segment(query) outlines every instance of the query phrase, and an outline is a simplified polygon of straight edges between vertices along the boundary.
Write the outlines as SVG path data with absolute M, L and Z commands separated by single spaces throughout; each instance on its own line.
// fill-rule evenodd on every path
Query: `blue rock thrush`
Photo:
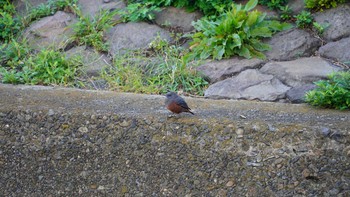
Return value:
M 178 114 L 183 112 L 187 112 L 190 113 L 194 115 L 194 113 L 189 110 L 191 110 L 188 106 L 184 99 L 178 95 L 174 92 L 168 92 L 166 95 L 165 106 L 166 104 L 167 109 L 174 113 Z

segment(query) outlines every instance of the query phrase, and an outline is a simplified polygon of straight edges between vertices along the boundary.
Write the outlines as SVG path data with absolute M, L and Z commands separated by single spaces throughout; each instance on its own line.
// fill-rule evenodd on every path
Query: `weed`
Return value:
M 311 91 L 306 94 L 306 102 L 312 105 L 317 106 L 332 108 L 343 110 L 350 109 L 350 72 L 348 71 L 346 72 L 342 72 L 334 73 L 328 76 L 328 80 L 323 80 L 316 82 L 317 88 Z
M 202 19 L 193 23 L 195 28 L 198 32 L 192 35 L 193 41 L 191 45 L 192 52 L 188 56 L 189 59 L 194 59 L 196 58 L 205 59 L 211 56 L 215 59 L 227 58 L 236 55 L 242 56 L 246 58 L 256 57 L 261 58 L 265 58 L 265 56 L 262 52 L 270 49 L 270 46 L 260 41 L 263 38 L 271 37 L 275 32 L 285 30 L 292 26 L 288 24 L 270 20 L 264 20 L 266 14 L 258 11 L 257 10 L 251 11 L 257 4 L 257 0 L 250 0 L 245 6 L 232 4 L 232 9 L 220 15 L 217 19 L 213 21 L 206 19 Z
M 150 21 L 154 20 L 155 16 L 155 12 L 158 12 L 162 10 L 157 6 L 151 3 L 148 2 L 144 3 L 136 3 L 130 4 L 126 7 L 127 8 L 118 12 L 123 20 L 123 22 L 127 22 L 132 21 L 130 22 L 146 21 Z
M 273 10 L 280 10 L 287 4 L 288 0 L 260 0 L 259 3 L 259 4 L 264 5 Z
M 322 11 L 324 9 L 334 8 L 338 5 L 346 2 L 346 0 L 305 0 L 305 7 L 311 9 L 319 11 L 319 10 Z
M 194 67 L 187 64 L 184 61 L 182 57 L 182 50 L 178 47 L 174 46 L 170 46 L 168 42 L 159 38 L 150 44 L 150 49 L 151 55 L 140 52 L 132 51 L 121 56 L 116 56 L 114 59 L 114 67 L 106 69 L 102 72 L 102 76 L 108 83 L 111 89 L 115 89 L 130 92 L 155 93 L 165 93 L 168 91 L 173 91 L 182 90 L 189 93 L 202 95 L 204 89 L 208 83 L 201 76 Z
M 68 59 L 61 53 L 56 51 L 50 50 L 44 50 L 36 54 L 24 59 L 22 63 L 17 65 L 14 67 L 5 67 L 0 70 L 0 74 L 2 77 L 2 83 L 8 83 L 19 84 L 17 83 L 31 84 L 50 85 L 52 84 L 67 85 L 71 84 L 78 72 L 78 68 L 81 64 L 79 60 L 75 58 Z
M 104 32 L 111 27 L 116 24 L 114 17 L 118 12 L 118 10 L 111 11 L 105 10 L 101 10 L 92 20 L 88 15 L 86 16 L 81 13 L 80 9 L 75 6 L 74 9 L 76 13 L 79 17 L 79 21 L 73 25 L 73 29 L 75 33 L 75 35 L 73 39 L 77 41 L 79 45 L 88 45 L 93 46 L 96 50 L 101 51 L 107 51 L 108 45 L 104 39 Z
M 297 27 L 302 28 L 310 27 L 310 25 L 311 25 L 313 21 L 313 17 L 309 11 L 305 11 L 305 10 L 303 11 L 297 15 L 295 16 L 296 20 L 296 23 Z
M 292 11 L 288 5 L 286 6 L 281 7 L 280 12 L 280 18 L 285 21 L 287 21 L 291 19 L 292 19 Z
M 320 36 L 321 35 L 323 34 L 325 29 L 330 26 L 329 25 L 328 23 L 324 24 L 321 24 L 317 22 L 313 22 L 313 27 L 317 32 Z
M 43 3 L 32 9 L 31 10 L 27 16 L 23 18 L 23 22 L 24 26 L 28 26 L 29 23 L 35 20 L 39 19 L 43 17 L 49 16 L 54 14 L 58 11 L 60 10 L 64 10 L 66 7 L 70 7 L 76 4 L 78 0 L 50 0 L 46 3 Z
M 8 1 L 0 1 L 0 30 L 1 28 L 0 37 L 0 41 L 4 41 L 7 42 L 14 38 L 16 34 L 20 31 L 21 27 L 22 26 L 20 21 L 18 18 L 14 17 L 15 13 L 15 9 L 14 5 L 7 0 Z

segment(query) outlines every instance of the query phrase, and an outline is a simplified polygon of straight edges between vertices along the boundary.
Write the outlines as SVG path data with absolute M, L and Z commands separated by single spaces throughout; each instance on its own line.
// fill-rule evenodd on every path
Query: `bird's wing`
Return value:
M 190 109 L 184 99 L 180 97 L 179 96 L 176 100 L 176 103 L 185 109 L 191 110 Z

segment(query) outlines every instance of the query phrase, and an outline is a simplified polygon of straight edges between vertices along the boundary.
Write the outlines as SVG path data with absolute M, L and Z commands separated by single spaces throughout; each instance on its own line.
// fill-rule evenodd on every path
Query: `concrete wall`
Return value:
M 297 105 L 243 101 L 209 100 L 197 98 L 185 98 L 196 115 L 186 114 L 170 117 L 163 105 L 164 97 L 99 91 L 89 91 L 33 86 L 16 86 L 0 84 L 0 196 L 350 196 L 350 112 L 317 109 L 304 105 Z

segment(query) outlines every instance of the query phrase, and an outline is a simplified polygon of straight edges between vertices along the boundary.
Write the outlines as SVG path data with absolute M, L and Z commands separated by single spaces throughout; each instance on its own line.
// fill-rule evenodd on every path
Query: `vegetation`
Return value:
M 136 12 L 140 12 L 141 13 L 148 9 L 150 10 L 163 7 L 170 6 L 185 8 L 189 11 L 193 11 L 197 10 L 202 12 L 205 16 L 219 15 L 227 9 L 228 9 L 232 2 L 232 0 L 214 0 L 210 1 L 204 0 L 131 0 L 129 1 L 128 2 L 128 7 L 134 7 L 136 6 L 132 4 L 136 4 L 147 5 L 142 9 L 139 10 L 135 9 L 131 9 Z M 132 15 L 144 15 L 142 14 L 133 14 L 129 12 Z
M 25 49 L 21 48 L 20 47 L 19 51 L 23 51 L 24 55 L 18 63 L 7 64 L 11 66 L 1 68 L 0 73 L 2 76 L 2 83 L 23 84 L 32 84 L 49 85 L 53 84 L 66 85 L 70 85 L 74 81 L 74 77 L 78 74 L 78 66 L 82 64 L 76 59 L 68 59 L 61 53 L 56 51 L 50 50 L 44 50 L 35 55 L 31 55 L 28 57 L 26 57 Z
M 157 12 L 161 11 L 160 7 L 159 7 L 153 3 L 147 2 L 143 3 L 134 3 L 130 4 L 124 9 L 119 11 L 119 13 L 124 23 L 129 21 L 133 22 L 144 21 L 150 21 L 154 20 L 155 16 L 155 12 Z
M 36 7 L 30 10 L 29 14 L 25 17 L 23 19 L 23 24 L 24 26 L 28 26 L 29 23 L 40 18 L 41 18 L 55 14 L 56 12 L 60 10 L 64 10 L 66 8 L 70 7 L 75 4 L 76 4 L 78 0 L 50 0 L 46 3 L 43 3 Z
M 107 51 L 108 45 L 104 39 L 104 32 L 110 28 L 117 23 L 114 18 L 118 11 L 116 9 L 115 11 L 101 10 L 95 17 L 91 19 L 88 15 L 83 15 L 78 7 L 74 6 L 73 8 L 75 12 L 79 17 L 79 21 L 73 25 L 73 29 L 75 33 L 74 40 L 76 40 L 79 45 L 88 45 L 94 47 L 98 51 Z
M 317 88 L 311 91 L 306 94 L 306 102 L 310 103 L 311 105 L 323 107 L 339 109 L 341 110 L 350 109 L 350 72 L 348 71 L 346 72 L 340 72 L 329 75 L 328 80 L 323 80 L 316 82 Z
M 259 4 L 264 5 L 271 9 L 276 10 L 281 10 L 288 2 L 288 0 L 260 0 L 259 3 Z
M 313 17 L 309 11 L 305 11 L 305 10 L 303 11 L 299 14 L 295 16 L 296 20 L 296 24 L 299 28 L 303 28 L 310 27 L 310 25 L 311 25 L 313 21 Z
M 21 28 L 21 24 L 19 19 L 15 17 L 14 18 L 15 11 L 16 13 L 15 8 L 12 3 L 9 2 L 9 0 L 0 0 L 0 30 L 1 28 L 0 37 L 0 42 L 3 41 L 7 42 L 15 37 L 15 35 L 19 32 Z
M 130 92 L 155 93 L 165 93 L 168 91 L 175 91 L 182 90 L 189 93 L 202 95 L 205 87 L 208 84 L 196 70 L 194 66 L 186 63 L 182 57 L 182 49 L 173 45 L 169 45 L 168 41 L 158 38 L 150 44 L 150 50 L 146 53 L 142 53 L 142 51 L 131 51 L 121 56 L 114 57 L 114 67 L 104 70 L 102 77 L 107 81 L 111 89 L 113 89 Z
M 324 9 L 334 8 L 338 5 L 347 1 L 345 0 L 305 0 L 305 7 L 311 9 L 318 11 L 320 10 L 322 11 Z
M 104 38 L 104 33 L 110 28 L 120 22 L 137 21 L 153 21 L 156 13 L 166 6 L 184 7 L 189 11 L 199 10 L 206 16 L 193 24 L 197 32 L 189 35 L 192 39 L 190 50 L 185 50 L 158 37 L 146 50 L 130 51 L 124 54 L 113 57 L 113 66 L 104 70 L 101 74 L 101 78 L 105 80 L 110 88 L 121 91 L 149 93 L 162 93 L 181 90 L 187 93 L 201 95 L 208 84 L 195 68 L 198 59 L 206 59 L 210 57 L 217 59 L 227 58 L 236 55 L 248 58 L 256 57 L 265 58 L 263 52 L 271 48 L 261 40 L 270 37 L 276 32 L 290 28 L 290 24 L 265 19 L 266 14 L 253 10 L 257 4 L 258 0 L 250 0 L 245 6 L 233 4 L 231 0 L 215 0 L 211 1 L 197 0 L 129 0 L 126 9 L 112 11 L 102 10 L 94 17 L 83 15 L 77 5 L 78 0 L 50 0 L 30 10 L 24 18 L 16 17 L 16 10 L 10 0 L 0 0 L 0 79 L 3 83 L 51 85 L 55 84 L 67 86 L 81 84 L 80 80 L 82 63 L 79 57 L 66 58 L 63 52 L 49 49 L 45 49 L 39 52 L 32 50 L 24 39 L 18 39 L 21 35 L 21 31 L 33 21 L 46 16 L 52 15 L 59 10 L 71 11 L 80 18 L 72 27 L 75 33 L 71 40 L 73 45 L 88 45 L 98 51 L 107 52 L 108 44 Z M 306 101 L 313 105 L 343 109 L 349 109 L 349 77 L 349 72 L 332 74 L 328 80 L 317 82 L 318 88 L 306 94 Z M 298 28 L 312 28 L 321 34 L 327 26 L 319 24 L 314 21 L 310 12 L 305 11 L 293 17 L 291 10 L 287 5 L 287 0 L 262 0 L 260 3 L 280 12 L 281 19 L 285 21 L 296 21 Z M 306 0 L 307 7 L 314 10 L 334 7 L 346 0 Z M 115 21 L 115 14 L 121 15 L 122 21 Z
M 199 31 L 192 36 L 193 40 L 191 44 L 192 53 L 189 56 L 190 59 L 198 58 L 205 59 L 211 56 L 215 59 L 227 58 L 236 55 L 242 56 L 246 58 L 258 57 L 259 58 L 265 58 L 265 56 L 262 52 L 270 49 L 270 46 L 262 42 L 261 39 L 264 38 L 271 37 L 275 32 L 284 30 L 290 28 L 292 25 L 271 20 L 265 20 L 266 14 L 260 12 L 256 10 L 251 11 L 257 4 L 257 0 L 250 0 L 245 6 L 233 4 L 231 9 L 219 16 L 216 20 L 212 21 L 205 18 L 194 23 L 195 30 Z

